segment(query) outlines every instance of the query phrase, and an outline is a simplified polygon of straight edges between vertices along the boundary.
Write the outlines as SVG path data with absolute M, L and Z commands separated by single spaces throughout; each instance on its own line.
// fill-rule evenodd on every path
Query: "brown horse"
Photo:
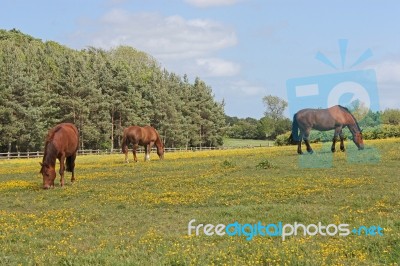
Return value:
M 331 151 L 335 153 L 335 146 L 338 135 L 340 138 L 340 150 L 345 151 L 343 140 L 344 138 L 342 131 L 342 127 L 348 127 L 353 136 L 353 141 L 361 151 L 364 147 L 362 133 L 360 128 L 355 118 L 346 107 L 336 105 L 326 109 L 302 109 L 295 114 L 293 118 L 292 133 L 289 140 L 298 144 L 298 153 L 302 155 L 301 145 L 302 139 L 304 139 L 308 153 L 314 153 L 309 143 L 309 137 L 311 129 L 315 129 L 320 131 L 335 130 Z M 300 128 L 300 135 L 297 133 Z
M 137 162 L 136 150 L 139 144 L 140 145 L 145 147 L 145 161 L 150 160 L 150 152 L 153 145 L 156 145 L 157 149 L 157 153 L 160 159 L 164 159 L 164 146 L 158 133 L 153 127 L 149 126 L 140 127 L 138 126 L 131 126 L 124 129 L 122 147 L 122 151 L 125 155 L 125 160 L 128 164 L 128 145 L 131 143 L 133 146 L 133 151 L 134 161 Z
M 72 173 L 71 183 L 75 181 L 74 172 L 76 154 L 79 146 L 79 136 L 77 128 L 73 124 L 67 123 L 62 123 L 49 130 L 46 140 L 44 154 L 40 172 L 43 176 L 43 188 L 46 189 L 54 187 L 54 181 L 56 177 L 56 173 L 55 169 L 56 159 L 58 159 L 60 163 L 59 173 L 61 177 L 60 182 L 62 187 L 64 184 L 64 170 Z M 66 161 L 64 166 L 65 159 Z

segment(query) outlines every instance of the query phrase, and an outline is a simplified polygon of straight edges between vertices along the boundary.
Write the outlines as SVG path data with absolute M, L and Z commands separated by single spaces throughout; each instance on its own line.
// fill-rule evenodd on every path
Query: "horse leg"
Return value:
M 307 152 L 311 154 L 313 153 L 313 151 L 310 145 L 309 141 L 309 137 L 311 129 L 307 130 L 306 129 L 304 136 L 304 140 L 307 148 Z
M 342 130 L 341 130 L 339 135 L 340 139 L 340 148 L 343 153 L 345 151 L 344 142 L 344 136 Z
M 76 154 L 75 154 L 71 156 L 71 162 L 70 160 L 71 166 L 70 164 L 72 174 L 71 181 L 72 184 L 75 180 L 74 172 L 75 164 Z
M 332 142 L 331 151 L 334 152 L 336 151 L 336 148 L 335 147 L 337 139 L 335 135 L 334 136 L 332 140 Z
M 298 148 L 297 150 L 298 154 L 303 154 L 301 147 L 303 137 L 303 133 L 301 130 L 300 132 L 298 144 Z
M 331 151 L 334 152 L 336 151 L 336 147 L 335 147 L 337 140 L 337 138 L 341 131 L 341 127 L 337 127 L 339 128 L 335 128 L 334 136 L 333 137 L 332 142 Z
M 134 144 L 133 147 L 133 153 L 134 161 L 137 162 L 138 161 L 137 158 L 136 154 L 136 150 L 138 146 L 138 144 Z
M 311 147 L 308 139 L 306 139 L 304 140 L 307 148 L 307 152 L 311 154 L 313 153 L 313 151 Z
M 65 160 L 66 158 L 64 154 L 63 154 L 59 160 L 60 162 L 60 166 L 59 173 L 61 177 L 60 178 L 60 182 L 62 188 L 64 185 L 64 178 L 65 164 Z
M 150 142 L 148 145 L 147 151 L 147 155 L 145 156 L 147 156 L 147 160 L 151 161 L 150 160 L 150 156 L 151 150 L 154 144 L 154 142 Z
M 128 146 L 124 146 L 126 147 L 123 147 L 123 149 L 125 156 L 125 162 L 128 163 L 129 163 L 128 155 L 129 151 Z
M 150 155 L 149 155 L 151 147 L 150 148 L 150 144 L 146 144 L 148 145 L 145 145 L 145 161 L 151 160 L 150 159 Z
M 303 154 L 301 147 L 302 140 L 300 139 L 298 143 L 298 149 L 297 150 L 298 154 Z

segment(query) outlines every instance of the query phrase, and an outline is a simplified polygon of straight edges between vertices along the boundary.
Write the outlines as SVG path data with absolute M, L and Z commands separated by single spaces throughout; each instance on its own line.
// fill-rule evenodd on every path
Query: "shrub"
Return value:
M 275 145 L 280 146 L 289 145 L 291 144 L 289 140 L 289 138 L 291 134 L 291 132 L 289 131 L 285 133 L 277 136 L 275 140 Z
M 221 164 L 222 167 L 225 168 L 232 168 L 236 166 L 237 165 L 233 162 L 228 160 L 224 160 Z
M 261 162 L 256 165 L 256 168 L 261 169 L 265 169 L 276 168 L 275 164 L 274 164 L 267 159 L 263 159 Z

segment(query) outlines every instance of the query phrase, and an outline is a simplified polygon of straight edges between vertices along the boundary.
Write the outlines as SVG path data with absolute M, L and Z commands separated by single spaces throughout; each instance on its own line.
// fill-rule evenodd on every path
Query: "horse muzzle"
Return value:
M 48 189 L 54 188 L 54 185 L 45 184 L 44 186 L 43 184 L 43 189 L 47 190 Z

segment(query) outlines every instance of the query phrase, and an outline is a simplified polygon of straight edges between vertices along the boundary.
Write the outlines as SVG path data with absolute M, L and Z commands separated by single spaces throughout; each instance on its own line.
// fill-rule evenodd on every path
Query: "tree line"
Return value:
M 78 127 L 80 134 L 80 149 L 112 149 L 120 147 L 123 129 L 131 125 L 151 125 L 158 130 L 167 147 L 213 146 L 222 145 L 225 120 L 223 105 L 215 100 L 211 88 L 199 78 L 195 79 L 194 83 L 190 83 L 186 75 L 181 77 L 162 68 L 154 58 L 147 54 L 130 47 L 121 46 L 107 51 L 91 47 L 77 51 L 52 41 L 43 41 L 15 30 L 0 30 L 0 151 L 33 151 L 42 149 L 45 136 L 49 128 L 61 122 L 72 122 Z
M 262 100 L 266 108 L 264 115 L 261 119 L 247 118 L 239 118 L 226 116 L 227 128 L 225 133 L 227 137 L 233 138 L 246 139 L 275 140 L 277 136 L 291 130 L 291 120 L 284 116 L 284 112 L 288 105 L 288 104 L 285 100 L 273 95 L 264 96 Z

